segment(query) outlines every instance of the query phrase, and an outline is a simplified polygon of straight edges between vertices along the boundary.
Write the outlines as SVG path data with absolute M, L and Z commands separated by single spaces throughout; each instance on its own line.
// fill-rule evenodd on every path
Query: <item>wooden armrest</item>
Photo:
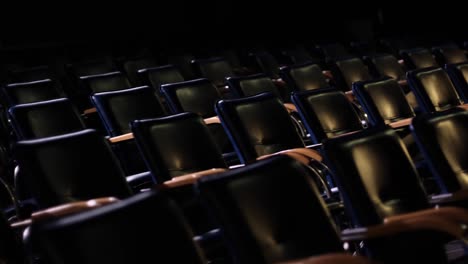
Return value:
M 351 91 L 347 91 L 346 90 L 345 95 L 348 99 L 348 100 L 352 102 L 356 99 L 355 98 L 353 91 L 349 90 Z
M 408 85 L 407 80 L 399 80 L 397 81 L 400 86 L 407 86 Z
M 157 187 L 164 188 L 173 188 L 188 185 L 195 183 L 197 179 L 210 175 L 220 173 L 226 171 L 226 169 L 222 168 L 215 168 L 207 170 L 206 170 L 193 173 L 180 176 L 174 178 L 168 181 L 166 181 Z
M 465 110 L 468 110 L 468 104 L 463 104 L 458 106 L 456 106 Z
M 331 71 L 327 70 L 323 70 L 322 73 L 326 78 L 333 79 L 333 75 L 332 75 Z
M 278 152 L 271 154 L 263 155 L 257 158 L 257 160 L 261 160 L 266 159 L 275 155 L 286 155 L 298 161 L 307 166 L 309 165 L 310 161 L 308 158 L 300 154 L 292 152 Z
M 313 149 L 303 148 L 296 148 L 292 149 L 286 150 L 280 152 L 291 152 L 300 154 L 307 157 L 307 158 L 316 160 L 321 162 L 323 159 L 323 158 L 319 152 Z
M 106 205 L 118 201 L 118 199 L 113 197 L 105 197 L 103 198 L 99 198 L 86 201 L 82 201 L 74 202 L 56 206 L 32 213 L 31 218 L 20 222 L 12 223 L 11 226 L 15 228 L 22 227 L 29 225 L 34 221 L 42 220 L 50 218 L 55 218 L 63 216 L 81 212 L 94 208 Z
M 444 194 L 436 195 L 431 196 L 430 201 L 431 204 L 437 204 L 460 201 L 468 201 L 468 190 L 459 190 L 461 191 L 456 191 L 458 192 Z
M 452 236 L 458 239 L 463 239 L 464 230 L 458 225 L 447 221 L 438 217 L 432 217 L 430 218 L 420 218 L 408 219 L 404 221 L 398 221 L 372 226 L 366 228 L 346 229 L 341 234 L 341 240 L 345 242 L 358 241 L 366 240 L 385 236 L 389 236 L 412 231 L 431 230 L 444 233 Z
M 468 224 L 468 210 L 462 208 L 454 207 L 438 207 L 410 213 L 403 214 L 392 216 L 385 218 L 384 222 L 387 223 L 403 221 L 410 219 L 423 218 L 432 218 L 436 217 L 459 224 Z
M 214 116 L 209 118 L 204 119 L 204 121 L 206 125 L 213 124 L 215 123 L 220 124 L 221 122 L 218 116 Z
M 98 110 L 94 107 L 92 108 L 86 109 L 84 110 L 82 115 L 87 115 L 92 113 L 96 113 L 97 111 Z
M 387 124 L 391 127 L 394 128 L 401 128 L 399 127 L 409 126 L 411 124 L 412 118 L 408 118 L 400 120 Z
M 342 263 L 353 264 L 370 264 L 374 262 L 369 259 L 365 257 L 359 256 L 353 256 L 348 254 L 342 253 L 331 253 L 329 254 L 325 254 L 308 258 L 291 261 L 276 263 L 279 264 L 338 264 Z
M 294 112 L 298 112 L 296 106 L 294 104 L 290 103 L 285 103 L 283 104 L 286 109 L 287 109 L 289 113 Z
M 127 133 L 122 135 L 121 135 L 110 138 L 109 139 L 110 142 L 112 143 L 116 143 L 124 141 L 130 140 L 134 138 L 133 133 Z

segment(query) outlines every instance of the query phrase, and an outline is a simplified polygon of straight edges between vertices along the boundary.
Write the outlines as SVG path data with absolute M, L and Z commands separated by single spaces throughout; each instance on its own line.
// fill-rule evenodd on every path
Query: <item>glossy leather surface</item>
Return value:
M 314 144 L 320 143 L 326 138 L 330 138 L 342 134 L 364 129 L 358 115 L 344 93 L 335 89 L 319 89 L 314 90 L 294 93 L 293 97 L 293 101 L 298 109 L 300 115 L 304 122 L 307 129 L 310 134 Z
M 231 66 L 227 60 L 223 58 L 219 57 L 220 58 L 215 58 L 200 60 L 195 60 L 191 62 L 197 72 L 199 76 L 207 79 L 211 81 L 214 85 L 219 86 L 223 86 L 225 83 L 225 78 L 234 76 L 235 75 Z
M 304 147 L 304 143 L 296 130 L 288 113 L 279 98 L 270 93 L 263 93 L 258 95 L 241 99 L 221 100 L 216 105 L 216 111 L 236 150 L 242 163 L 249 163 L 254 161 L 257 157 L 268 154 L 287 149 Z
M 94 94 L 92 100 L 96 107 L 109 135 L 111 136 L 115 136 L 130 132 L 130 122 L 134 120 L 160 117 L 166 114 L 161 105 L 159 100 L 152 89 L 146 86 L 124 90 Z
M 315 175 L 300 163 L 288 157 L 281 155 L 221 174 L 202 178 L 197 185 L 203 201 L 207 204 L 208 209 L 213 212 L 223 231 L 238 263 L 275 263 L 328 252 L 340 252 L 342 248 L 335 227 L 327 209 L 312 179 Z
M 312 63 L 304 63 L 306 64 L 297 65 L 282 67 L 281 70 L 282 78 L 293 90 L 298 91 L 310 90 L 322 88 L 325 88 L 329 86 L 324 75 L 322 74 L 322 70 L 318 64 Z
M 382 223 L 385 217 L 427 208 L 429 207 L 424 189 L 415 168 L 403 143 L 394 129 L 368 129 L 358 133 L 325 141 L 323 146 L 326 155 L 334 172 L 334 176 L 347 209 L 355 225 L 360 226 L 374 225 Z
M 443 192 L 454 192 L 459 190 L 468 188 L 468 152 L 466 148 L 466 143 L 468 139 L 468 112 L 458 109 L 454 109 L 443 112 L 440 112 L 416 117 L 412 123 L 412 130 L 415 137 L 426 158 L 429 162 L 431 170 L 436 177 Z
M 182 263 L 197 264 L 206 263 L 200 251 L 191 239 L 193 235 L 179 208 L 169 198 L 150 192 L 145 192 L 125 200 L 79 214 L 73 215 L 50 221 L 35 224 L 32 228 L 32 233 L 38 246 L 52 264 L 65 263 L 77 264 L 82 263 L 96 264 L 101 263 L 127 264 L 134 263 Z
M 399 64 L 397 58 L 392 55 L 389 54 L 385 55 L 373 57 L 371 60 L 373 68 L 379 76 L 387 76 L 392 78 L 396 80 L 402 80 L 406 79 L 406 74 L 405 70 L 402 65 Z
M 462 100 L 466 103 L 468 103 L 468 63 L 461 63 L 457 64 L 450 64 L 446 65 L 446 70 L 454 84 L 456 89 Z
M 231 77 L 226 80 L 229 86 L 238 97 L 246 97 L 256 95 L 265 92 L 270 92 L 274 94 L 280 98 L 282 98 L 281 93 L 270 78 L 263 74 L 257 74 L 253 75 L 240 77 Z
M 10 108 L 8 112 L 18 139 L 30 139 L 59 135 L 86 129 L 85 125 L 79 113 L 69 100 L 65 98 L 27 104 L 18 105 Z
M 3 91 L 10 105 L 22 104 L 43 101 L 65 97 L 64 93 L 60 88 L 56 86 L 52 80 L 47 79 L 45 80 L 36 81 L 32 82 L 22 83 L 9 84 L 4 87 Z
M 405 63 L 409 69 L 419 69 L 431 67 L 437 67 L 438 65 L 434 58 L 429 50 L 425 49 L 414 49 L 410 50 L 406 50 L 401 53 L 402 56 L 405 62 Z
M 342 89 L 346 91 L 351 90 L 353 83 L 359 81 L 364 81 L 372 79 L 371 75 L 370 75 L 369 71 L 362 61 L 362 60 L 356 57 L 350 57 L 352 58 L 347 58 L 340 60 L 335 61 L 335 67 L 332 67 L 333 75 L 334 76 L 338 86 Z
M 457 92 L 451 80 L 446 72 L 441 68 L 427 68 L 408 72 L 408 78 L 409 84 L 418 101 L 418 105 L 422 107 L 424 112 L 431 112 L 444 110 L 461 104 L 461 101 Z
M 407 101 L 404 92 L 395 80 L 391 78 L 387 77 L 366 82 L 358 82 L 353 85 L 353 90 L 359 101 L 368 115 L 370 120 L 373 125 L 386 124 L 407 118 L 414 117 L 415 113 Z
M 111 72 L 113 73 L 100 74 L 98 75 L 84 76 L 80 78 L 84 83 L 86 88 L 92 93 L 98 93 L 112 91 L 127 89 L 131 87 L 130 83 L 125 75 L 119 72 Z
M 193 113 L 184 113 L 162 118 L 142 120 L 132 122 L 132 130 L 139 148 L 143 154 L 146 164 L 156 178 L 157 182 L 162 182 L 181 175 L 214 168 L 225 168 L 226 166 L 220 150 L 206 125 L 201 117 Z
M 166 65 L 164 66 L 144 69 L 139 71 L 139 75 L 145 75 L 146 77 L 147 83 L 151 85 L 159 94 L 160 92 L 160 85 L 166 84 L 180 82 L 184 81 L 184 78 L 180 72 L 175 66 L 171 65 Z
M 98 197 L 112 196 L 123 198 L 130 196 L 130 189 L 126 182 L 123 172 L 106 139 L 93 130 L 84 130 L 59 136 L 33 140 L 18 141 L 17 145 L 18 157 L 18 164 L 24 172 L 21 182 L 25 184 L 41 208 L 79 200 L 86 200 Z
M 139 70 L 156 66 L 156 64 L 154 60 L 150 58 L 143 58 L 141 59 L 135 60 L 131 60 L 124 63 L 123 67 L 125 71 L 132 86 L 138 86 L 146 84 L 139 77 L 138 72 Z

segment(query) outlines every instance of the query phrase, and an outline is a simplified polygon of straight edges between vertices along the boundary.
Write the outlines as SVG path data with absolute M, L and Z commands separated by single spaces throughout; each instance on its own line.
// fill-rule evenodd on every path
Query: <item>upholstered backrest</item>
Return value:
M 440 112 L 416 117 L 412 123 L 412 131 L 420 148 L 424 154 L 434 175 L 435 175 L 443 192 L 454 192 L 459 190 L 468 188 L 468 152 L 465 145 L 468 139 L 468 112 L 458 109 L 454 109 L 443 112 Z
M 329 252 L 338 252 L 342 250 L 332 219 L 312 179 L 318 177 L 300 163 L 288 157 L 280 155 L 218 175 L 206 177 L 199 180 L 196 187 L 207 207 L 215 216 L 238 263 L 274 263 Z
M 130 132 L 130 122 L 139 119 L 160 117 L 166 114 L 152 88 L 145 86 L 135 88 L 117 91 L 99 93 L 92 95 L 92 100 L 95 105 L 109 135 L 111 136 L 115 136 Z
M 10 106 L 18 104 L 22 104 L 43 101 L 65 97 L 63 92 L 51 79 L 46 79 L 42 80 L 24 83 L 19 83 L 9 84 L 4 87 L 3 91 Z
M 437 67 L 438 65 L 431 53 L 430 50 L 422 48 L 416 48 L 418 49 L 404 50 L 401 53 L 402 58 L 403 58 L 405 63 L 409 69 L 419 69 L 431 67 Z
M 356 111 L 343 92 L 335 89 L 319 89 L 308 91 L 293 93 L 293 101 L 297 108 L 314 143 L 321 143 L 325 138 L 329 138 L 337 136 L 341 134 L 357 131 L 363 129 L 361 121 Z
M 412 108 L 407 101 L 404 93 L 402 89 L 398 84 L 396 80 L 388 77 L 385 77 L 380 79 L 376 79 L 371 81 L 354 83 L 353 88 L 353 92 L 368 115 L 370 122 L 374 125 L 386 124 L 397 121 L 402 119 L 414 117 L 415 114 Z
M 355 134 L 331 139 L 324 142 L 324 148 L 325 154 L 333 170 L 335 179 L 344 201 L 345 207 L 349 212 L 355 225 L 362 226 L 381 224 L 385 217 L 427 208 L 428 204 L 424 189 L 406 148 L 397 133 L 392 129 L 368 129 Z
M 131 87 L 131 85 L 127 78 L 123 73 L 119 72 L 112 72 L 108 73 L 96 75 L 84 76 L 80 77 L 81 81 L 84 83 L 84 87 L 91 93 L 96 93 L 112 91 L 127 89 Z
M 27 104 L 23 104 L 11 107 L 8 112 L 18 139 L 29 139 L 60 135 L 85 129 L 86 127 L 78 111 L 68 99 L 64 98 L 46 101 Z
M 324 75 L 323 76 L 321 67 L 317 64 L 310 62 L 305 64 L 282 67 L 281 70 L 281 74 L 283 79 L 293 90 L 298 91 L 311 90 L 320 88 L 324 88 L 329 86 Z
M 206 125 L 201 117 L 193 113 L 184 113 L 171 116 L 154 119 L 139 120 L 132 122 L 132 130 L 139 148 L 143 155 L 146 163 L 148 167 L 156 178 L 157 182 L 162 182 L 181 175 L 214 168 L 225 168 L 226 166 L 220 150 Z
M 349 58 L 337 59 L 333 65 L 332 63 L 332 68 L 334 78 L 339 88 L 346 91 L 351 90 L 353 83 L 359 81 L 364 81 L 372 79 L 368 69 L 365 65 L 360 58 L 354 57 L 347 57 Z
M 256 95 L 265 92 L 270 92 L 281 98 L 281 93 L 270 78 L 264 74 L 256 74 L 254 75 L 238 77 L 231 77 L 227 79 L 227 83 L 234 93 L 239 97 L 246 97 Z
M 375 71 L 376 75 L 383 77 L 383 76 L 387 76 L 392 78 L 396 80 L 401 80 L 406 79 L 406 73 L 404 67 L 398 63 L 398 61 L 396 57 L 392 55 L 388 54 L 377 56 L 370 58 L 370 64 L 371 68 Z
M 225 78 L 230 77 L 235 75 L 231 66 L 227 60 L 221 57 L 216 57 L 216 58 L 193 60 L 192 64 L 200 77 L 206 78 L 211 81 L 214 85 L 219 86 L 223 86 L 225 83 Z
M 288 113 L 279 98 L 270 93 L 263 93 L 258 95 L 241 99 L 221 100 L 216 105 L 216 111 L 221 120 L 224 127 L 232 141 L 242 163 L 250 163 L 260 156 L 291 148 L 304 147 L 304 143 L 296 130 Z

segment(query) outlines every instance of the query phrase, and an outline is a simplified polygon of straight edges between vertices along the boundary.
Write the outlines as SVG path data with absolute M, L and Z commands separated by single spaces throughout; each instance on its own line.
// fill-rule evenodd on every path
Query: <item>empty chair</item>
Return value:
M 46 65 L 42 65 L 42 66 L 33 67 L 29 68 L 23 68 L 9 71 L 8 75 L 8 79 L 9 83 L 17 83 L 30 82 L 47 79 L 53 79 L 54 75 L 50 68 Z
M 168 59 L 168 63 L 177 67 L 177 68 L 181 73 L 183 75 L 184 79 L 189 80 L 196 78 L 196 76 L 193 70 L 191 63 L 195 58 L 192 55 L 188 54 L 180 54 L 182 55 L 177 55 L 169 56 Z
M 395 56 L 388 54 L 383 54 L 379 55 L 367 57 L 365 59 L 369 67 L 369 70 L 377 77 L 383 77 L 385 76 L 390 77 L 398 81 L 406 80 L 406 71 L 404 67 L 400 64 Z
M 44 80 L 36 81 L 31 82 L 7 84 L 3 89 L 7 101 L 10 106 L 18 104 L 22 104 L 43 101 L 65 97 L 63 90 L 55 83 L 49 79 Z
M 418 218 L 407 214 L 413 212 L 420 212 L 420 219 L 424 221 L 437 219 L 435 210 L 430 209 L 425 190 L 422 188 L 421 181 L 403 143 L 395 131 L 391 129 L 370 129 L 351 135 L 330 139 L 324 142 L 324 151 L 332 169 L 346 209 L 355 227 L 371 227 L 385 222 L 390 223 L 392 218 L 406 219 L 412 222 Z M 436 263 L 447 263 L 447 257 L 443 246 L 444 242 L 440 236 L 430 236 L 427 229 L 421 231 L 380 241 L 376 241 L 367 245 L 370 249 L 390 260 L 389 262 L 397 261 L 399 253 L 406 256 L 417 254 L 421 260 Z M 386 246 L 392 248 L 390 252 L 385 250 Z M 384 247 L 380 249 L 375 248 L 376 244 Z M 436 229 L 440 224 L 435 224 Z
M 318 58 L 314 58 L 303 46 L 297 46 L 297 47 L 289 49 L 283 51 L 282 54 L 290 59 L 293 64 L 302 64 L 318 60 Z
M 145 163 L 155 177 L 157 182 L 160 183 L 182 175 L 215 168 L 227 168 L 221 152 L 209 130 L 200 116 L 193 113 L 182 113 L 171 116 L 154 119 L 139 120 L 132 122 L 131 128 L 138 146 L 144 157 Z
M 142 69 L 138 71 L 139 75 L 142 76 L 145 81 L 145 84 L 150 85 L 160 94 L 160 89 L 161 85 L 166 84 L 172 83 L 181 82 L 185 80 L 181 73 L 175 66 L 171 65 L 166 65 L 164 66 L 149 68 Z
M 106 139 L 93 130 L 88 129 L 63 135 L 39 139 L 19 141 L 16 146 L 18 165 L 22 171 L 21 178 L 16 178 L 16 187 L 31 196 L 26 198 L 34 198 L 40 208 L 43 208 L 79 200 L 88 200 L 94 198 L 111 196 L 119 198 L 127 197 L 132 194 L 122 170 Z
M 204 118 L 210 118 L 216 116 L 214 108 L 215 103 L 222 98 L 218 89 L 208 80 L 203 78 L 194 80 L 171 84 L 162 85 L 161 89 L 166 98 L 169 105 L 173 113 L 192 112 L 197 114 Z M 217 143 L 220 147 L 223 153 L 230 153 L 234 151 L 225 132 L 220 124 L 211 124 L 210 129 Z
M 343 92 L 335 89 L 318 89 L 294 93 L 292 97 L 294 102 L 314 144 L 321 143 L 324 139 L 338 136 L 344 134 L 361 130 L 363 129 L 363 125 L 356 110 Z
M 465 147 L 468 137 L 468 112 L 455 108 L 447 111 L 423 115 L 414 118 L 411 125 L 412 130 L 417 142 L 425 157 L 433 174 L 436 178 L 442 193 L 451 193 L 462 190 L 468 189 L 467 167 L 468 163 L 468 152 Z
M 340 43 L 335 42 L 333 43 L 326 43 L 317 45 L 316 47 L 321 53 L 324 58 L 333 60 L 342 57 L 350 56 L 351 55 L 347 49 Z
M 280 99 L 271 93 L 263 93 L 258 95 L 239 99 L 222 100 L 217 102 L 216 107 L 216 111 L 235 148 L 241 163 L 252 163 L 260 156 L 274 153 L 283 150 L 305 147 L 304 143 L 286 109 Z
M 440 47 L 436 47 L 432 49 L 432 51 L 438 64 L 442 66 L 446 64 L 453 64 L 465 62 L 467 61 L 466 52 L 463 50 L 457 47 L 451 46 L 444 46 Z
M 266 51 L 261 51 L 263 52 L 257 52 L 252 54 L 254 60 L 255 60 L 256 64 L 260 71 L 264 73 L 273 79 L 278 79 L 280 78 L 279 71 L 280 66 L 278 62 L 274 56 L 273 58 L 273 55 Z
M 238 97 L 246 97 L 256 95 L 265 92 L 270 92 L 274 94 L 286 102 L 290 101 L 288 92 L 276 86 L 274 82 L 266 75 L 261 73 L 247 76 L 235 77 L 231 77 L 227 78 L 227 82 L 230 88 L 234 94 Z
M 359 82 L 353 83 L 353 92 L 368 115 L 370 123 L 374 126 L 386 124 L 390 124 L 394 122 L 414 117 L 415 113 L 409 104 L 402 89 L 398 84 L 396 80 L 385 76 L 384 78 L 376 79 L 369 81 Z
M 90 60 L 86 61 L 76 62 L 72 64 L 66 65 L 66 69 L 71 78 L 77 79 L 82 76 L 96 75 L 101 74 L 112 72 L 117 70 L 117 68 L 113 61 L 107 58 L 102 59 L 98 59 Z
M 459 63 L 457 64 L 448 64 L 445 68 L 451 79 L 456 88 L 459 95 L 464 102 L 468 102 L 468 63 Z
M 438 67 L 438 65 L 431 52 L 427 49 L 421 48 L 416 48 L 418 49 L 404 50 L 400 53 L 406 65 L 410 70 L 432 67 Z
M 95 105 L 102 120 L 109 136 L 116 136 L 130 132 L 130 122 L 134 120 L 159 117 L 166 115 L 166 114 L 159 100 L 152 89 L 146 86 L 123 90 L 93 94 L 92 100 Z
M 96 75 L 92 75 L 84 76 L 80 77 L 80 79 L 83 83 L 86 90 L 87 89 L 90 94 L 95 93 L 105 92 L 119 90 L 127 89 L 131 87 L 131 85 L 127 78 L 123 73 L 119 72 L 112 72 L 108 73 Z
M 329 64 L 337 87 L 338 88 L 344 91 L 348 91 L 352 89 L 352 83 L 359 81 L 364 81 L 372 79 L 372 78 L 367 67 L 360 58 L 356 57 L 346 57 L 348 58 L 336 59 L 333 63 Z
M 218 87 L 222 87 L 225 86 L 225 78 L 235 76 L 233 69 L 227 60 L 221 57 L 214 58 L 193 60 L 192 63 L 195 71 L 199 77 L 205 78 L 209 80 Z
M 141 79 L 139 74 L 138 73 L 139 70 L 157 66 L 154 60 L 150 58 L 140 58 L 142 59 L 130 60 L 125 62 L 123 66 L 123 67 L 130 82 L 134 87 L 137 86 L 145 85 L 144 81 Z
M 327 209 L 313 181 L 313 172 L 300 163 L 286 156 L 280 155 L 217 175 L 210 176 L 199 179 L 196 187 L 208 210 L 212 212 L 223 233 L 232 252 L 234 263 L 273 263 L 301 258 L 314 255 L 333 252 L 343 252 L 343 248 L 335 226 Z
M 17 137 L 19 140 L 41 138 L 74 132 L 85 129 L 86 127 L 76 107 L 66 98 L 62 98 L 53 100 L 17 105 L 10 108 L 8 112 L 11 120 L 12 125 Z
M 87 263 L 92 264 L 112 262 L 118 264 L 143 263 L 183 263 L 198 264 L 207 263 L 201 251 L 192 239 L 193 234 L 181 212 L 174 202 L 165 196 L 151 192 L 146 192 L 116 203 L 78 214 L 68 216 L 57 219 L 35 223 L 31 228 L 31 237 L 44 259 L 49 263 L 55 264 L 62 263 Z
M 431 67 L 433 68 L 428 68 L 411 71 L 407 74 L 410 87 L 416 97 L 419 106 L 423 112 L 432 112 L 445 110 L 462 104 L 459 96 L 454 86 L 447 73 L 441 68 Z
M 329 87 L 329 85 L 324 75 L 323 75 L 321 67 L 319 65 L 312 62 L 302 64 L 282 67 L 281 67 L 280 71 L 282 78 L 292 90 L 297 91 L 311 90 L 320 88 L 324 88 Z

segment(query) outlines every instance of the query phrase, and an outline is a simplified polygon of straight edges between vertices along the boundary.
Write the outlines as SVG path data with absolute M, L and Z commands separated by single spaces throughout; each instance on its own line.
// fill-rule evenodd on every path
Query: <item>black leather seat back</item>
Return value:
M 216 111 L 235 148 L 242 163 L 249 163 L 254 161 L 257 157 L 268 154 L 287 149 L 305 147 L 302 139 L 295 128 L 289 115 L 279 98 L 270 93 L 263 93 L 258 95 L 241 99 L 221 100 L 216 105 Z
M 43 101 L 65 97 L 64 93 L 61 88 L 56 85 L 51 79 L 45 79 L 47 80 L 42 80 L 24 83 L 19 83 L 9 84 L 4 87 L 3 91 L 8 102 L 10 106 L 18 104 L 22 104 Z
M 446 72 L 441 68 L 427 68 L 408 72 L 408 82 L 418 101 L 418 104 L 424 112 L 431 112 L 444 110 L 461 104 L 461 101 L 457 92 L 451 80 Z
M 453 64 L 466 62 L 468 60 L 466 56 L 466 52 L 463 50 L 456 47 L 437 47 L 439 48 L 434 48 L 433 51 L 435 58 L 439 65 L 444 66 L 442 65 L 449 64 Z
M 194 80 L 165 85 L 161 86 L 161 89 L 166 98 L 173 113 L 192 112 L 197 114 L 205 118 L 215 116 L 214 108 L 214 104 L 222 98 L 216 87 L 207 79 L 198 79 Z
M 353 88 L 354 94 L 357 98 L 367 114 L 372 125 L 378 125 L 391 123 L 402 119 L 414 117 L 415 114 L 412 108 L 409 104 L 402 89 L 394 79 L 387 77 L 376 79 L 371 81 L 354 83 Z
M 183 113 L 167 117 L 155 119 L 139 120 L 132 122 L 132 130 L 139 148 L 149 169 L 156 178 L 156 182 L 161 182 L 166 181 L 178 176 L 199 171 L 215 168 L 223 168 L 227 167 L 223 159 L 221 151 L 217 145 L 208 128 L 201 117 L 193 113 Z
M 91 93 L 98 93 L 111 91 L 122 90 L 127 89 L 131 87 L 131 85 L 126 76 L 120 72 L 114 72 L 110 73 L 95 75 L 85 76 L 79 77 L 84 84 L 86 89 Z
M 462 100 L 466 103 L 468 102 L 468 63 L 460 63 L 456 64 L 450 64 L 446 65 L 446 70 L 454 84 L 456 89 Z
M 355 131 L 364 129 L 356 111 L 343 92 L 335 89 L 319 89 L 307 91 L 294 93 L 293 97 L 293 101 L 297 108 L 314 143 L 321 143 L 324 139 Z
M 108 135 L 115 136 L 130 132 L 130 122 L 134 120 L 160 117 L 166 114 L 159 100 L 152 89 L 146 86 L 124 90 L 100 93 L 93 95 L 92 100 L 95 105 L 107 131 Z
M 429 50 L 428 49 L 420 48 L 416 48 L 418 49 L 404 50 L 400 53 L 405 62 L 408 68 L 413 70 L 415 69 L 419 69 L 431 67 L 437 67 L 439 66 Z
M 356 57 L 347 57 L 349 58 L 338 59 L 331 65 L 331 69 L 336 83 L 339 88 L 345 91 L 351 90 L 353 83 L 359 81 L 364 81 L 372 79 L 368 69 L 361 59 Z
M 309 62 L 304 64 L 282 67 L 281 70 L 281 75 L 283 79 L 293 90 L 298 91 L 310 90 L 322 88 L 325 88 L 329 86 L 325 77 L 322 73 L 321 67 L 317 64 Z
M 157 66 L 156 65 L 156 63 L 153 59 L 149 58 L 143 58 L 139 59 L 131 60 L 124 62 L 123 67 L 125 71 L 132 86 L 138 86 L 145 85 L 144 80 L 142 80 L 138 74 L 139 70 Z
M 147 84 L 152 86 L 153 88 L 157 90 L 158 94 L 160 93 L 160 86 L 164 84 L 175 83 L 184 81 L 184 78 L 180 72 L 175 66 L 171 65 L 165 65 L 165 66 L 150 68 L 139 70 L 139 75 L 146 75 L 145 79 L 147 80 Z
M 227 83 L 234 93 L 239 97 L 247 97 L 259 94 L 265 92 L 270 92 L 283 99 L 279 90 L 275 85 L 271 79 L 264 74 L 257 74 L 253 75 L 240 77 L 231 77 L 227 79 Z
M 24 173 L 20 175 L 25 178 L 16 180 L 26 184 L 26 188 L 30 190 L 32 196 L 42 208 L 79 200 L 86 200 L 99 197 L 112 196 L 123 198 L 130 196 L 130 190 L 122 170 L 106 139 L 93 130 L 87 130 L 81 131 L 47 138 L 21 141 L 17 142 L 18 162 L 20 168 Z
M 66 263 L 76 264 L 81 263 L 97 264 L 102 263 L 128 264 L 133 263 L 183 263 L 198 264 L 205 263 L 201 252 L 192 239 L 193 234 L 179 209 L 174 202 L 163 196 L 150 192 L 144 192 L 128 199 L 82 213 L 73 215 L 50 221 L 36 223 L 32 227 L 31 233 L 37 244 L 51 264 Z
M 406 72 L 404 66 L 400 65 L 396 57 L 392 55 L 388 54 L 384 54 L 379 56 L 375 56 L 369 59 L 370 63 L 370 69 L 374 71 L 376 75 L 380 77 L 387 76 L 392 78 L 396 80 L 402 80 L 406 79 Z
M 216 58 L 193 60 L 192 64 L 199 77 L 205 78 L 211 81 L 214 85 L 219 86 L 225 86 L 225 78 L 235 76 L 235 75 L 231 66 L 227 60 L 221 57 L 216 57 Z
M 219 222 L 221 228 L 224 233 L 238 263 L 274 263 L 324 253 L 342 251 L 341 243 L 337 235 L 335 227 L 327 209 L 312 179 L 315 175 L 300 163 L 288 157 L 281 155 L 221 174 L 200 179 L 196 186 L 208 208 Z
M 454 109 L 442 112 L 415 117 L 412 123 L 412 131 L 420 148 L 423 152 L 434 175 L 437 179 L 442 192 L 454 192 L 459 190 L 468 188 L 468 152 L 465 145 L 468 139 L 468 112 L 458 109 Z
M 8 112 L 18 139 L 30 139 L 53 136 L 77 131 L 85 129 L 86 127 L 78 111 L 67 98 L 64 98 L 28 104 L 24 104 L 11 107 Z
M 428 208 L 427 198 L 419 177 L 408 153 L 402 141 L 394 129 L 369 129 L 355 134 L 327 140 L 323 145 L 325 154 L 334 172 L 334 176 L 347 209 L 352 217 L 355 225 L 362 226 L 381 224 L 385 217 Z

